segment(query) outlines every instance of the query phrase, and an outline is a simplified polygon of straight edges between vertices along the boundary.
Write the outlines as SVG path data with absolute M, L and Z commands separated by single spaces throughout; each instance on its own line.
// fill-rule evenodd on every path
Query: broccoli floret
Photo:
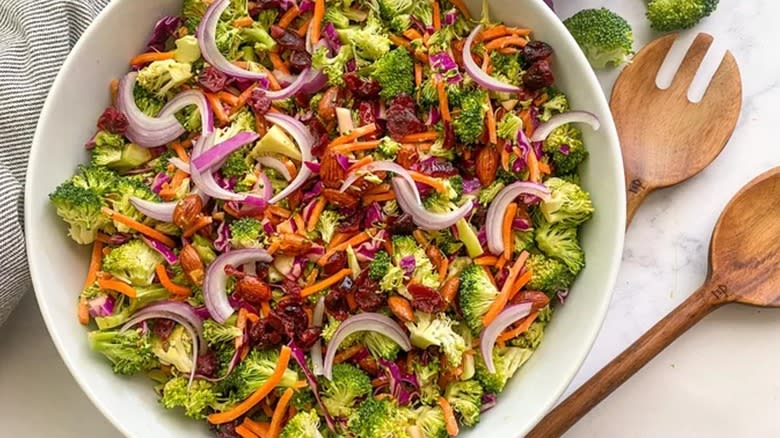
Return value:
M 386 251 L 382 250 L 377 252 L 368 267 L 369 271 L 368 275 L 370 279 L 377 281 L 381 280 L 387 273 L 392 265 L 392 261 L 390 257 Z
M 499 122 L 497 126 L 497 137 L 507 140 L 512 143 L 516 143 L 518 131 L 523 128 L 523 124 L 522 119 L 515 114 L 508 111 Z
M 552 131 L 543 144 L 543 152 L 550 155 L 555 166 L 555 171 L 559 174 L 569 173 L 575 171 L 578 165 L 587 158 L 588 152 L 584 145 L 581 130 L 575 126 L 570 124 L 565 124 Z
M 438 384 L 440 373 L 440 365 L 438 356 L 431 355 L 426 363 L 419 360 L 413 362 L 413 367 L 414 373 L 418 381 L 420 388 L 420 399 L 423 404 L 431 405 L 435 405 L 441 393 L 441 389 Z
M 482 319 L 500 292 L 492 282 L 482 266 L 471 264 L 463 269 L 460 278 L 461 279 L 458 294 L 460 307 L 467 325 L 476 335 L 482 328 L 483 324 Z
M 568 111 L 570 107 L 566 95 L 555 89 L 551 88 L 547 90 L 548 99 L 541 107 L 542 112 L 541 112 L 538 117 L 540 121 L 544 122 L 548 121 L 553 115 L 562 113 Z
M 495 198 L 500 191 L 504 189 L 505 185 L 502 181 L 496 180 L 491 185 L 480 190 L 478 196 L 478 200 L 481 205 L 486 206 Z
M 536 319 L 530 326 L 526 332 L 515 338 L 509 341 L 510 345 L 517 347 L 535 350 L 542 341 L 544 330 L 552 315 L 552 308 L 548 305 L 539 311 L 539 313 Z
M 145 216 L 134 207 L 130 200 L 133 197 L 148 201 L 159 202 L 159 197 L 146 185 L 140 180 L 134 177 L 119 177 L 116 181 L 115 188 L 110 197 L 111 205 L 114 211 L 130 217 L 140 222 L 144 222 Z M 131 232 L 130 228 L 120 222 L 114 221 L 114 226 L 121 232 Z
M 142 112 L 151 117 L 156 117 L 165 104 L 164 100 L 157 97 L 154 93 L 147 90 L 139 84 L 136 83 L 133 90 L 134 98 L 136 105 Z
M 535 245 L 534 232 L 532 231 L 514 231 L 513 236 L 513 249 L 514 253 L 518 254 L 524 251 L 530 251 L 534 249 Z
M 485 116 L 487 108 L 486 101 L 486 95 L 483 91 L 475 90 L 462 95 L 460 106 L 460 114 L 453 121 L 454 132 L 459 140 L 464 143 L 475 143 L 483 133 L 485 125 Z
M 331 8 L 326 8 L 326 12 L 324 17 L 324 21 L 331 23 L 337 28 L 342 29 L 348 28 L 350 24 L 349 19 L 342 11 L 337 8 L 329 7 Z
M 581 181 L 580 176 L 576 173 L 572 173 L 570 174 L 560 175 L 557 177 L 567 182 L 578 185 L 578 186 L 581 185 Z
M 360 26 L 337 30 L 340 39 L 343 44 L 352 44 L 356 54 L 361 58 L 367 60 L 377 60 L 385 56 L 390 50 L 390 41 L 387 37 L 382 27 L 382 22 L 376 14 L 370 13 L 365 23 Z
M 99 166 L 80 166 L 77 174 L 73 176 L 72 181 L 74 185 L 85 189 L 89 189 L 101 197 L 115 190 L 116 182 L 118 178 L 117 174 L 105 167 Z
M 710 15 L 718 7 L 719 0 L 650 0 L 647 6 L 647 11 L 646 15 L 653 29 L 659 31 L 666 32 L 691 28 L 704 18 Z
M 296 391 L 290 401 L 291 406 L 292 406 L 299 412 L 311 409 L 316 404 L 316 399 L 311 389 L 307 387 Z
M 321 213 L 315 228 L 320 234 L 323 241 L 329 243 L 333 236 L 339 223 L 344 217 L 336 211 L 332 210 L 325 210 Z
M 55 206 L 57 214 L 69 225 L 68 235 L 79 244 L 89 244 L 94 241 L 100 229 L 110 223 L 108 217 L 101 212 L 102 204 L 101 198 L 91 190 L 76 186 L 72 181 L 67 181 L 59 186 L 49 195 L 51 203 Z
M 279 352 L 270 350 L 252 350 L 228 378 L 221 382 L 224 387 L 223 392 L 227 393 L 229 392 L 239 399 L 243 400 L 254 392 L 268 380 L 272 374 L 278 361 Z M 298 380 L 298 373 L 289 368 L 284 371 L 283 376 L 280 382 L 277 386 L 285 388 L 292 387 Z
M 424 249 L 418 245 L 415 239 L 410 236 L 393 236 L 392 242 L 393 244 L 393 257 L 396 266 L 400 266 L 400 262 L 404 257 L 413 256 L 415 260 L 415 268 L 411 277 L 414 282 L 433 288 L 438 288 L 439 284 L 438 275 L 431 261 L 427 256 Z
M 403 284 L 405 275 L 404 270 L 397 266 L 391 265 L 388 270 L 386 274 L 382 278 L 379 283 L 381 291 L 386 292 L 398 291 L 400 292 L 403 287 Z
M 394 160 L 396 157 L 402 145 L 389 137 L 383 137 L 377 147 L 376 151 L 379 159 L 386 160 Z
M 137 145 L 133 143 L 125 143 L 122 135 L 111 134 L 101 130 L 95 137 L 95 146 L 92 150 L 91 163 L 98 166 L 106 166 L 112 169 L 121 171 L 133 169 L 150 160 L 152 157 L 150 150 Z
M 426 210 L 437 213 L 446 213 L 452 211 L 456 206 L 447 195 L 438 192 L 434 192 L 427 196 L 423 198 L 423 205 Z
M 415 425 L 421 429 L 425 438 L 445 438 L 449 436 L 447 432 L 445 418 L 443 410 L 437 406 L 422 406 L 414 411 L 413 416 Z
M 399 47 L 389 52 L 376 61 L 373 65 L 373 69 L 370 74 L 372 78 L 378 81 L 382 88 L 380 92 L 381 97 L 388 100 L 402 94 L 412 95 L 414 91 L 414 84 L 413 61 L 411 56 L 406 49 Z
M 234 318 L 232 318 L 222 324 L 210 319 L 205 320 L 203 324 L 203 336 L 207 343 L 211 346 L 233 341 L 235 338 L 243 335 L 243 330 L 237 327 L 235 324 Z
M 218 397 L 213 384 L 205 380 L 198 379 L 193 381 L 191 386 L 188 383 L 188 379 L 180 376 L 171 379 L 164 385 L 160 401 L 163 406 L 169 409 L 180 407 L 184 408 L 185 415 L 194 419 L 205 419 L 207 411 L 219 406 Z
M 161 363 L 167 364 L 173 366 L 183 373 L 190 373 L 195 365 L 192 358 L 193 341 L 183 326 L 177 325 L 165 341 L 155 338 L 153 341 L 152 350 Z
M 259 52 L 264 51 L 271 51 L 276 47 L 276 42 L 267 31 L 268 27 L 256 22 L 254 22 L 251 26 L 242 28 L 240 31 L 240 35 L 244 42 L 254 43 L 254 50 Z
M 557 291 L 566 289 L 570 286 L 574 279 L 574 275 L 570 272 L 566 265 L 556 259 L 545 256 L 541 254 L 531 254 L 526 263 L 526 268 L 532 272 L 532 277 L 528 284 L 528 289 L 541 291 L 545 293 L 549 296 L 553 296 Z
M 468 427 L 474 427 L 479 421 L 480 411 L 482 403 L 483 388 L 477 381 L 471 380 L 466 381 L 459 381 L 450 383 L 446 388 L 444 396 L 457 414 L 459 414 L 461 423 Z
M 178 87 L 187 81 L 192 77 L 191 64 L 187 63 L 182 63 L 169 59 L 168 60 L 156 61 L 144 68 L 138 73 L 137 82 L 143 88 L 159 97 L 165 97 L 169 92 Z
M 257 180 L 257 178 L 253 171 L 253 168 L 248 159 L 249 149 L 245 147 L 234 152 L 229 155 L 220 169 L 223 176 L 230 178 L 237 178 L 240 184 L 245 181 L 250 182 L 252 186 Z
M 216 134 L 215 143 L 219 143 L 227 140 L 242 132 L 255 132 L 255 120 L 253 114 L 248 110 L 242 110 L 235 115 L 231 120 L 231 124 L 222 128 L 218 129 Z
M 400 346 L 396 342 L 380 333 L 372 331 L 366 331 L 361 335 L 360 340 L 368 349 L 373 356 L 390 360 L 395 360 L 400 350 Z
M 463 246 L 463 242 L 457 240 L 451 232 L 445 229 L 445 230 L 429 232 L 429 235 L 436 246 L 445 254 L 449 256 L 457 253 Z
M 214 261 L 217 256 L 214 250 L 212 243 L 209 239 L 198 234 L 197 234 L 192 237 L 192 245 L 204 263 L 207 265 Z
M 184 18 L 185 24 L 190 34 L 195 34 L 195 33 L 200 22 L 208 7 L 208 5 L 205 0 L 183 0 L 182 17 Z
M 115 374 L 130 375 L 150 370 L 158 366 L 159 364 L 152 350 L 149 333 L 143 334 L 141 329 L 136 330 L 116 331 L 94 331 L 87 333 L 90 346 L 93 350 L 102 354 L 112 362 Z
M 105 317 L 96 317 L 95 321 L 99 329 L 104 330 L 110 329 L 118 326 L 128 320 L 135 311 L 157 301 L 165 300 L 171 297 L 169 293 L 163 286 L 156 284 L 148 286 L 134 286 L 137 294 L 135 298 L 130 299 L 126 301 L 123 295 L 119 297 L 113 314 Z
M 321 47 L 317 48 L 312 56 L 312 67 L 321 70 L 328 78 L 330 84 L 336 86 L 344 86 L 344 81 L 343 77 L 345 73 L 347 64 L 353 57 L 353 51 L 351 45 L 344 45 L 339 50 L 335 57 L 329 57 L 329 50 L 325 47 Z
M 573 226 L 579 225 L 587 221 L 592 217 L 594 210 L 589 194 L 578 185 L 570 183 L 558 178 L 551 178 L 545 181 L 545 185 L 551 190 L 551 196 L 550 200 L 542 203 L 540 209 L 547 222 L 553 224 L 560 223 Z
M 341 363 L 333 366 L 332 375 L 332 380 L 324 379 L 321 389 L 322 399 L 323 403 L 329 412 L 336 416 L 347 416 L 351 414 L 357 402 L 365 396 L 369 395 L 372 391 L 371 379 L 366 373 L 354 366 L 349 364 Z
M 155 267 L 159 264 L 163 262 L 163 257 L 140 239 L 134 239 L 130 241 L 112 249 L 103 259 L 103 270 L 124 281 L 137 285 L 151 285 L 155 273 Z
M 491 65 L 493 66 L 493 71 L 492 76 L 496 77 L 514 85 L 520 85 L 522 79 L 523 71 L 520 60 L 520 56 L 517 54 L 502 54 L 497 51 L 495 51 L 490 54 Z
M 550 257 L 558 259 L 566 265 L 571 273 L 576 276 L 585 265 L 585 255 L 578 241 L 577 228 L 561 224 L 551 224 L 545 221 L 536 227 L 535 232 L 535 239 L 540 250 Z
M 315 410 L 311 410 L 307 411 L 300 411 L 290 419 L 281 431 L 280 438 L 322 438 L 322 435 L 319 431 L 320 420 Z
M 617 14 L 605 8 L 598 9 L 586 9 L 579 12 L 564 21 L 565 25 L 587 57 L 592 66 L 597 69 L 605 68 L 610 64 L 617 66 L 627 61 L 633 53 L 633 33 L 631 27 L 626 20 Z M 665 3 L 679 3 L 679 0 L 672 0 Z
M 406 410 L 398 406 L 395 402 L 390 399 L 375 400 L 373 397 L 368 397 L 349 419 L 348 424 L 349 429 L 355 436 L 363 438 L 395 438 L 408 437 L 407 426 L 410 415 Z
M 200 131 L 201 127 L 201 120 L 199 111 L 195 105 L 189 105 L 176 113 L 175 116 L 179 122 L 186 131 L 191 133 Z
M 486 392 L 499 393 L 503 390 L 507 382 L 525 362 L 529 359 L 534 350 L 514 347 L 494 347 L 492 354 L 496 373 L 490 373 L 480 356 L 476 361 L 476 378 L 482 386 Z
M 386 20 L 390 20 L 399 15 L 406 14 L 412 9 L 413 4 L 413 0 L 378 0 L 381 17 Z
M 453 330 L 453 321 L 443 313 L 435 317 L 429 313 L 419 312 L 415 312 L 415 322 L 406 322 L 406 326 L 410 333 L 410 338 L 412 345 L 421 349 L 425 349 L 431 346 L 438 346 L 445 354 L 449 363 L 455 366 L 459 366 L 462 361 L 462 357 L 467 347 L 463 338 Z
M 257 248 L 261 246 L 259 240 L 262 233 L 262 226 L 261 222 L 253 218 L 242 218 L 232 222 L 229 226 L 230 236 L 230 243 L 233 248 Z

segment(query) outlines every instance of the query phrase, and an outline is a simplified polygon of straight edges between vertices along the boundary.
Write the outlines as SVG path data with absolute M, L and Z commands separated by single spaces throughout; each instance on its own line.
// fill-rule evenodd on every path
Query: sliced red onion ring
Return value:
M 332 379 L 332 370 L 333 364 L 338 347 L 348 336 L 356 332 L 365 331 L 373 331 L 381 334 L 389 338 L 395 342 L 405 351 L 411 350 L 411 344 L 409 338 L 400 326 L 394 321 L 385 315 L 367 312 L 353 316 L 343 321 L 334 334 L 328 346 L 325 358 L 324 369 L 323 375 L 330 380 Z
M 202 172 L 213 167 L 226 159 L 228 155 L 247 144 L 254 142 L 260 137 L 256 132 L 241 132 L 236 135 L 214 146 L 208 150 L 203 152 L 192 160 L 191 165 L 194 165 L 197 171 Z
M 323 89 L 327 84 L 327 76 L 318 70 L 314 69 L 310 69 L 307 74 L 303 85 L 300 91 L 308 95 L 311 95 L 316 93 Z
M 245 194 L 239 194 L 223 188 L 215 180 L 212 171 L 208 170 L 204 172 L 200 172 L 190 167 L 190 176 L 195 185 L 207 195 L 213 198 L 230 201 L 245 201 L 249 196 Z M 213 145 L 215 134 L 211 133 L 209 136 L 199 138 L 193 147 L 192 156 L 196 158 L 201 154 L 210 149 Z
M 545 185 L 538 183 L 520 181 L 512 184 L 502 189 L 490 204 L 486 218 L 486 230 L 488 249 L 495 255 L 500 255 L 504 249 L 502 234 L 503 217 L 509 204 L 517 197 L 524 194 L 536 196 L 544 201 L 549 200 L 551 195 L 549 189 Z
M 187 90 L 178 94 L 163 107 L 158 117 L 169 117 L 174 116 L 177 112 L 186 107 L 192 105 L 196 106 L 201 116 L 202 126 L 201 133 L 209 133 L 214 130 L 214 115 L 205 97 L 201 91 L 197 90 Z
M 393 188 L 400 208 L 411 216 L 415 224 L 427 231 L 436 231 L 448 228 L 467 215 L 471 210 L 474 203 L 470 200 L 451 212 L 442 214 L 427 211 L 421 204 L 415 201 L 413 188 L 403 179 L 399 177 L 393 177 L 392 182 Z
M 322 339 L 320 338 L 315 342 L 310 351 L 312 363 L 312 370 L 314 375 L 323 375 L 323 369 L 322 344 Z M 324 311 L 324 297 L 320 297 L 314 308 L 312 325 L 315 327 L 322 327 Z
M 218 322 L 222 323 L 233 314 L 234 310 L 230 304 L 225 289 L 226 288 L 227 276 L 224 270 L 227 265 L 238 266 L 252 262 L 262 262 L 267 263 L 272 261 L 272 257 L 266 251 L 259 249 L 244 249 L 225 253 L 216 258 L 209 267 L 205 275 L 203 286 L 203 294 L 205 303 L 210 315 Z
M 348 108 L 338 107 L 335 110 L 338 123 L 338 127 L 340 135 L 345 135 L 354 129 L 354 125 L 351 112 Z
M 416 203 L 422 205 L 421 197 L 414 180 L 406 169 L 401 166 L 400 165 L 390 161 L 375 161 L 356 169 L 348 175 L 339 190 L 343 192 L 357 180 L 363 174 L 376 171 L 382 171 L 393 172 L 407 182 L 412 189 L 414 197 Z
M 129 200 L 137 210 L 148 217 L 162 222 L 171 223 L 173 222 L 173 212 L 179 201 L 161 202 L 157 202 L 149 201 L 135 197 L 130 197 Z M 194 188 L 191 192 L 191 194 L 196 194 L 200 196 L 204 204 L 208 201 L 209 197 L 197 188 Z
M 303 163 L 313 161 L 311 150 L 314 140 L 309 133 L 308 128 L 297 120 L 287 115 L 275 113 L 269 113 L 265 115 L 266 120 L 277 125 L 289 133 L 298 145 L 300 149 Z M 302 165 L 295 178 L 286 188 L 270 199 L 269 203 L 273 204 L 277 203 L 285 198 L 300 187 L 311 176 L 311 172 L 308 167 Z
M 126 135 L 130 140 L 140 146 L 149 148 L 163 145 L 181 136 L 186 131 L 172 114 L 155 117 L 148 116 L 137 107 L 133 93 L 138 72 L 130 72 L 120 80 L 116 103 L 117 109 L 125 115 L 128 121 L 128 127 Z
M 518 93 L 521 91 L 519 87 L 501 81 L 489 75 L 485 72 L 477 65 L 472 56 L 471 50 L 474 39 L 481 31 L 483 25 L 477 25 L 472 31 L 466 39 L 463 49 L 463 58 L 464 68 L 467 74 L 479 85 L 489 90 L 510 93 Z
M 587 111 L 569 111 L 569 112 L 558 114 L 552 117 L 546 122 L 538 126 L 531 136 L 530 141 L 534 142 L 545 141 L 552 131 L 561 126 L 568 123 L 584 123 L 590 125 L 594 130 L 598 130 L 600 127 L 600 122 L 597 116 Z
M 280 173 L 284 177 L 286 181 L 291 181 L 292 177 L 288 168 L 283 162 L 276 158 L 269 156 L 262 156 L 255 159 L 259 164 L 263 166 L 268 167 Z
M 259 173 L 257 187 L 258 189 L 262 189 L 262 200 L 268 201 L 273 195 L 273 189 L 272 184 L 269 177 L 264 172 L 260 171 Z
M 487 368 L 490 373 L 495 373 L 496 371 L 492 355 L 493 347 L 499 335 L 509 326 L 530 314 L 532 303 L 520 303 L 522 304 L 513 305 L 506 308 L 482 331 L 480 338 L 480 347 L 484 362 Z

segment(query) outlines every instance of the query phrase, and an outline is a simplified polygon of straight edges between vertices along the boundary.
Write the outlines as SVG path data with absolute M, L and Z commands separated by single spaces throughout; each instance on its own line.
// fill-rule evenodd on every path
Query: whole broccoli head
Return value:
M 570 124 L 565 124 L 552 131 L 543 144 L 543 152 L 550 155 L 555 166 L 555 170 L 556 174 L 563 174 L 570 173 L 576 170 L 578 165 L 587 158 L 588 154 L 583 142 L 582 133 L 580 129 Z
M 320 234 L 323 241 L 329 243 L 333 236 L 339 223 L 345 217 L 334 210 L 323 210 L 321 213 L 315 228 Z
M 167 94 L 186 82 L 192 77 L 191 64 L 187 63 L 181 63 L 171 59 L 156 61 L 139 71 L 137 78 L 137 83 L 148 91 L 159 97 L 165 97 Z
M 574 275 L 577 275 L 585 265 L 585 255 L 578 241 L 577 228 L 561 224 L 551 224 L 545 221 L 535 228 L 535 239 L 540 250 L 549 256 L 558 259 L 565 264 Z
M 146 217 L 134 207 L 130 200 L 133 197 L 154 202 L 160 202 L 159 196 L 151 190 L 152 189 L 139 179 L 135 177 L 119 177 L 116 181 L 113 192 L 108 196 L 113 210 L 124 215 L 132 218 L 139 222 L 146 222 Z M 114 221 L 114 226 L 121 232 L 129 232 L 132 230 L 123 223 Z
M 565 94 L 556 89 L 551 88 L 547 90 L 548 99 L 541 107 L 542 112 L 541 112 L 538 117 L 540 121 L 544 122 L 548 121 L 553 115 L 563 113 L 570 109 L 568 99 Z
M 552 315 L 552 308 L 548 305 L 538 311 L 539 313 L 536 319 L 531 325 L 528 330 L 517 337 L 509 341 L 510 345 L 517 347 L 535 350 L 540 344 L 543 338 L 543 334 L 547 324 L 550 320 Z
M 402 145 L 389 137 L 383 137 L 377 147 L 376 151 L 378 159 L 387 160 L 394 160 L 396 157 Z
M 241 218 L 234 221 L 229 225 L 230 237 L 230 243 L 233 248 L 256 248 L 260 247 L 260 238 L 263 232 L 261 223 L 259 220 L 252 218 Z
M 406 326 L 410 333 L 410 340 L 413 345 L 418 348 L 425 349 L 431 346 L 438 346 L 445 354 L 449 363 L 455 366 L 461 365 L 463 354 L 467 347 L 464 340 L 453 328 L 454 322 L 447 316 L 443 313 L 435 316 L 429 313 L 419 312 L 414 312 L 415 320 L 412 322 L 407 322 Z
M 692 27 L 704 18 L 710 15 L 718 6 L 719 0 L 650 0 L 647 6 L 647 16 L 653 29 L 662 32 L 686 29 Z
M 594 210 L 589 194 L 578 185 L 563 180 L 559 178 L 551 178 L 545 181 L 545 185 L 551 190 L 551 199 L 540 204 L 540 210 L 548 223 L 560 223 L 575 226 L 580 225 L 592 217 Z
M 351 45 L 343 45 L 334 57 L 329 57 L 329 49 L 323 46 L 316 49 L 312 57 L 312 67 L 321 71 L 327 76 L 330 84 L 336 86 L 343 86 L 345 82 L 343 77 L 346 71 L 346 65 L 353 57 L 353 49 Z
M 220 382 L 222 391 L 226 396 L 229 393 L 238 399 L 243 400 L 254 392 L 268 380 L 273 373 L 277 363 L 279 355 L 278 351 L 253 349 L 249 354 L 239 365 L 228 378 Z M 284 372 L 281 381 L 277 386 L 284 388 L 292 387 L 298 381 L 298 373 L 288 367 Z
M 163 386 L 162 395 L 160 401 L 163 406 L 169 409 L 180 407 L 184 409 L 185 415 L 194 419 L 205 419 L 209 410 L 219 405 L 218 400 L 219 395 L 215 391 L 214 385 L 208 381 L 199 379 L 193 381 L 191 386 L 188 383 L 188 379 L 180 376 L 171 379 Z
M 228 320 L 221 324 L 211 319 L 206 319 L 203 323 L 203 336 L 209 346 L 214 346 L 228 342 L 232 342 L 235 338 L 243 335 L 243 330 L 239 328 L 235 325 L 235 318 L 229 318 Z
M 108 217 L 101 212 L 102 204 L 101 197 L 91 190 L 77 186 L 71 181 L 67 181 L 56 188 L 49 196 L 51 203 L 56 208 L 56 212 L 69 226 L 68 235 L 79 244 L 88 244 L 93 243 L 99 230 L 110 223 Z
M 455 134 L 460 141 L 464 143 L 475 143 L 481 136 L 485 127 L 485 115 L 487 110 L 486 95 L 483 91 L 476 89 L 463 94 L 460 100 L 460 113 L 453 121 L 453 126 Z
M 526 268 L 532 272 L 531 279 L 528 284 L 528 289 L 541 291 L 545 293 L 549 296 L 553 296 L 557 291 L 568 289 L 572 283 L 575 276 L 569 271 L 568 267 L 559 260 L 540 254 L 531 254 L 526 262 Z
M 153 279 L 156 266 L 163 262 L 163 257 L 140 239 L 134 239 L 119 246 L 112 249 L 103 259 L 103 270 L 124 281 L 137 285 L 150 285 Z
M 377 81 L 378 81 L 382 88 L 380 92 L 381 97 L 388 100 L 402 94 L 412 95 L 414 91 L 414 62 L 408 51 L 401 46 L 390 51 L 377 60 L 374 64 L 370 76 Z
M 363 438 L 370 438 L 407 437 L 407 429 L 410 413 L 390 399 L 375 400 L 373 397 L 368 397 L 348 420 L 348 425 L 349 429 L 355 436 Z
M 153 339 L 152 350 L 160 362 L 174 367 L 183 373 L 190 373 L 195 365 L 192 358 L 193 341 L 183 326 L 177 325 L 165 341 L 155 338 Z
M 461 423 L 468 427 L 473 427 L 478 423 L 482 404 L 483 389 L 479 382 L 472 380 L 458 381 L 450 383 L 446 388 L 444 396 L 457 414 L 459 414 Z
M 592 66 L 597 69 L 605 68 L 610 64 L 617 66 L 627 61 L 633 53 L 633 33 L 631 27 L 626 20 L 617 14 L 605 8 L 598 9 L 586 9 L 579 12 L 564 21 L 565 25 L 587 57 Z
M 437 406 L 422 406 L 413 411 L 413 416 L 415 425 L 420 428 L 425 438 L 445 438 L 449 436 L 446 429 L 446 424 L 443 410 Z
M 438 380 L 440 375 L 440 364 L 438 356 L 431 355 L 426 362 L 419 360 L 413 361 L 413 370 L 420 387 L 420 400 L 423 404 L 430 405 L 435 405 L 438 399 L 441 394 L 441 390 L 438 384 Z
M 333 366 L 332 380 L 324 379 L 321 385 L 322 402 L 331 414 L 340 417 L 350 415 L 358 402 L 364 397 L 372 393 L 371 378 L 361 370 L 354 366 L 349 364 L 341 363 Z
M 309 410 L 307 411 L 299 411 L 290 419 L 281 431 L 279 437 L 282 438 L 322 438 L 323 435 L 319 432 L 320 418 L 315 410 Z
M 368 274 L 369 278 L 375 281 L 380 281 L 387 273 L 392 266 L 392 262 L 391 258 L 386 251 L 382 250 L 376 253 L 373 260 L 370 263 L 368 268 L 369 272 Z
M 114 372 L 118 374 L 129 375 L 147 371 L 156 368 L 159 364 L 153 352 L 149 334 L 143 334 L 141 329 L 131 329 L 123 332 L 117 331 L 93 331 L 88 333 L 89 345 L 93 350 L 102 354 L 112 362 Z
M 351 44 L 359 57 L 365 60 L 378 60 L 387 54 L 390 50 L 390 41 L 387 37 L 382 25 L 382 21 L 373 11 L 368 17 L 364 24 L 360 26 L 337 30 L 340 39 L 343 44 Z
M 460 307 L 467 325 L 471 329 L 474 334 L 479 333 L 483 326 L 482 318 L 487 312 L 499 293 L 499 291 L 493 283 L 483 267 L 475 264 L 471 264 L 464 268 L 461 274 L 458 296 Z
M 477 358 L 476 363 L 476 379 L 481 384 L 485 391 L 498 394 L 502 391 L 508 381 L 525 362 L 529 359 L 534 350 L 514 347 L 494 347 L 492 354 L 496 373 L 490 373 L 481 358 Z

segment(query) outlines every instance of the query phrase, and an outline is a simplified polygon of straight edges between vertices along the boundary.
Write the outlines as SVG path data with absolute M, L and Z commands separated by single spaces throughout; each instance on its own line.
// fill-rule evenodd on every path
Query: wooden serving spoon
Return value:
M 656 76 L 677 35 L 671 34 L 654 40 L 641 50 L 619 76 L 613 89 L 610 105 L 622 147 L 627 189 L 627 225 L 631 221 L 637 209 L 649 193 L 656 189 L 680 183 L 697 174 L 713 161 L 723 149 L 735 128 L 741 108 L 742 92 L 740 72 L 733 55 L 727 51 L 701 102 L 692 104 L 687 97 L 688 88 L 713 40 L 711 35 L 700 33 L 691 46 L 669 89 L 661 90 L 656 85 Z
M 553 410 L 528 434 L 526 438 L 544 438 L 559 437 L 584 415 L 689 328 L 719 306 L 732 302 L 764 307 L 780 307 L 780 215 L 780 166 L 759 176 L 738 192 L 726 207 L 714 229 L 710 243 L 708 275 L 703 285 L 687 299 Z

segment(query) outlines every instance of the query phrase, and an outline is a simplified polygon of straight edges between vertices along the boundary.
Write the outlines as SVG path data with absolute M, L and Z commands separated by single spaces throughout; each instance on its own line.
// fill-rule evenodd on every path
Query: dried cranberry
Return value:
M 522 50 L 522 56 L 528 65 L 532 64 L 540 60 L 544 60 L 548 58 L 553 54 L 553 50 L 551 46 L 543 41 L 534 40 L 529 42 Z
M 333 289 L 325 296 L 324 304 L 328 314 L 341 321 L 345 320 L 349 315 L 349 307 L 346 298 L 346 294 L 344 291 Z
M 256 9 L 260 10 L 277 9 L 281 7 L 281 2 L 278 0 L 255 0 L 254 4 Z
M 344 75 L 344 78 L 346 86 L 356 97 L 366 99 L 372 99 L 377 98 L 381 89 L 379 82 L 373 79 L 366 79 L 359 77 L 356 72 L 350 72 Z
M 415 110 L 416 106 L 414 99 L 410 96 L 406 94 L 400 94 L 395 97 L 391 103 L 391 105 L 408 109 Z
M 345 217 L 340 223 L 338 227 L 338 231 L 344 233 L 350 233 L 354 232 L 359 231 L 362 221 L 362 214 L 353 214 Z
M 342 269 L 346 268 L 347 262 L 345 252 L 340 251 L 335 253 L 328 259 L 326 263 L 323 267 L 324 274 L 329 276 L 333 275 Z
M 416 228 L 416 227 L 411 216 L 405 213 L 400 216 L 389 218 L 388 231 L 393 235 L 410 235 Z
M 155 319 L 152 325 L 152 330 L 155 336 L 157 337 L 162 341 L 166 341 L 175 327 L 176 323 L 172 320 L 168 319 Z
M 475 227 L 478 229 L 482 228 L 485 225 L 487 213 L 487 207 L 479 208 L 473 210 L 470 222 Z
M 366 270 L 357 278 L 355 286 L 355 300 L 358 306 L 362 311 L 369 312 L 375 312 L 384 306 L 386 295 L 379 293 L 379 287 L 377 282 L 369 278 Z
M 243 417 L 228 423 L 222 424 L 216 427 L 216 438 L 242 438 L 236 431 L 236 427 L 243 422 Z
M 314 137 L 319 137 L 324 134 L 327 135 L 328 131 L 319 119 L 315 117 L 313 113 L 310 112 L 301 117 L 301 121 L 309 128 L 309 130 Z
M 107 107 L 97 121 L 97 125 L 98 129 L 107 131 L 113 134 L 124 134 L 128 128 L 128 120 L 124 114 L 112 107 Z
M 299 73 L 311 66 L 311 56 L 305 51 L 295 50 L 290 54 L 289 58 L 290 68 L 293 73 Z
M 360 126 L 364 126 L 370 124 L 376 124 L 377 121 L 376 116 L 375 107 L 375 103 L 368 101 L 361 101 L 358 106 L 358 112 L 359 122 Z M 369 140 L 379 138 L 381 133 L 378 129 L 377 131 L 369 135 L 364 137 Z
M 271 100 L 266 95 L 265 90 L 259 88 L 255 88 L 251 93 L 249 98 L 247 102 L 252 109 L 255 115 L 260 116 L 267 114 L 271 107 Z
M 408 95 L 402 94 L 393 100 L 386 112 L 387 124 L 387 129 L 393 139 L 399 139 L 403 136 L 424 131 L 426 126 L 419 120 L 416 114 L 414 101 Z
M 323 155 L 329 143 L 329 138 L 328 134 L 321 134 L 318 139 L 313 146 L 311 151 L 313 156 L 319 158 Z
M 291 339 L 295 338 L 296 333 L 300 333 L 308 327 L 309 323 L 308 316 L 304 310 L 301 302 L 295 299 L 287 299 L 280 302 L 274 312 L 281 321 L 286 335 Z
M 444 122 L 443 149 L 452 149 L 455 145 L 455 137 L 454 128 L 450 122 Z
M 256 346 L 262 348 L 275 346 L 281 344 L 284 339 L 284 326 L 278 316 L 272 313 L 270 315 L 256 322 L 251 324 L 249 331 L 249 338 L 251 343 Z
M 554 76 L 548 60 L 541 60 L 532 64 L 523 77 L 523 83 L 527 89 L 538 90 L 552 85 L 554 81 Z
M 420 284 L 414 283 L 407 286 L 408 292 L 412 295 L 413 299 L 411 305 L 417 310 L 430 313 L 435 312 L 439 312 L 445 310 L 447 306 L 446 302 L 436 290 Z
M 418 171 L 427 175 L 435 177 L 450 177 L 458 174 L 458 172 L 451 162 L 436 158 L 432 158 L 416 163 L 412 166 L 414 170 Z
M 215 93 L 221 91 L 225 86 L 228 78 L 225 74 L 213 67 L 209 66 L 209 67 L 204 68 L 198 78 L 198 84 L 203 88 L 210 92 Z
M 200 375 L 210 377 L 214 377 L 219 366 L 216 354 L 213 351 L 209 350 L 204 353 L 198 356 L 196 366 L 196 372 Z
M 291 298 L 300 298 L 300 294 L 301 288 L 297 281 L 291 280 L 286 278 L 282 280 L 282 288 L 287 296 Z
M 281 49 L 287 49 L 299 51 L 305 51 L 305 43 L 302 37 L 295 33 L 275 25 L 271 25 L 271 35 L 275 40 Z
M 299 333 L 296 338 L 298 346 L 305 349 L 311 347 L 319 338 L 321 333 L 321 329 L 317 327 L 310 327 Z

